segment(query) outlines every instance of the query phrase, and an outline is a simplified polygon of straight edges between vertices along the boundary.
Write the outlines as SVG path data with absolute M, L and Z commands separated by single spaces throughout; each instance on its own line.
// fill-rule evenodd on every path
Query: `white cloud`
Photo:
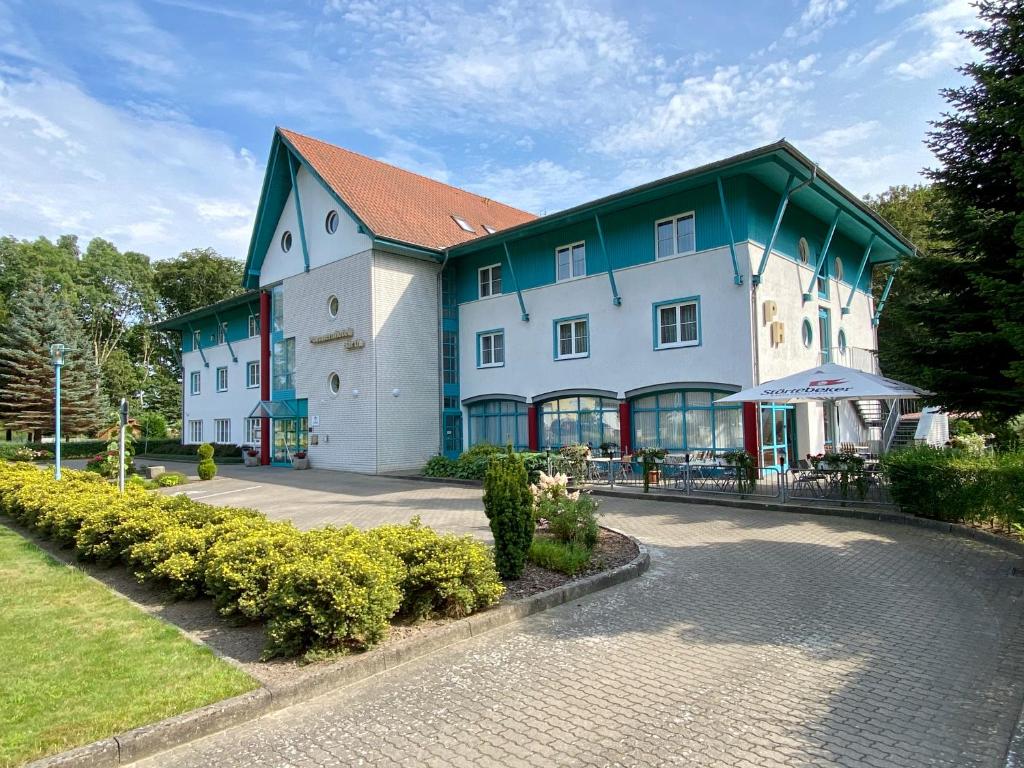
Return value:
M 820 38 L 822 32 L 837 23 L 842 19 L 849 7 L 849 0 L 810 0 L 797 21 L 784 30 L 783 36 L 788 39 L 794 39 L 799 38 L 805 41 L 814 41 Z
M 600 196 L 605 190 L 603 184 L 582 171 L 565 167 L 548 159 L 542 159 L 521 166 L 485 168 L 476 176 L 477 180 L 466 185 L 467 189 L 521 209 L 541 214 L 563 209 Z
M 234 150 L 221 136 L 177 120 L 159 120 L 103 104 L 74 85 L 34 71 L 22 79 L 0 78 L 0 128 L 5 136 L 0 148 L 0 218 L 4 223 L 4 233 L 26 238 L 74 233 L 86 240 L 98 236 L 113 240 L 122 248 L 142 251 L 156 258 L 171 256 L 187 248 L 210 245 L 235 259 L 244 257 L 263 172 L 247 153 Z
M 970 0 L 943 0 L 927 10 L 911 18 L 908 24 L 909 31 L 918 33 L 919 42 L 916 52 L 893 68 L 892 73 L 904 79 L 921 79 L 930 77 L 945 71 L 950 71 L 972 58 L 973 46 L 959 32 L 964 29 L 976 28 L 980 24 Z
M 780 123 L 795 106 L 794 97 L 812 87 L 812 71 L 817 57 L 811 54 L 797 61 L 779 60 L 757 67 L 735 65 L 716 68 L 712 74 L 687 78 L 674 86 L 667 84 L 641 106 L 626 122 L 611 126 L 592 142 L 592 149 L 611 154 L 653 153 L 666 151 L 689 155 L 696 146 L 718 146 L 732 151 L 738 148 L 744 149 L 779 138 Z M 708 142 L 709 129 L 713 124 L 714 130 L 709 132 L 719 140 Z
M 879 42 L 875 41 L 866 47 L 852 52 L 847 55 L 841 68 L 846 73 L 853 71 L 860 72 L 875 63 L 893 49 L 896 45 L 896 39 Z

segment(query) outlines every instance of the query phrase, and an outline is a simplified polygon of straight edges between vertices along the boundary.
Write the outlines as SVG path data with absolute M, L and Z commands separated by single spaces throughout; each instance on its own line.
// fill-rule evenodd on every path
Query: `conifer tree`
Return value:
M 938 403 L 953 410 L 982 413 L 994 424 L 1024 411 L 1024 206 L 1021 201 L 1024 194 L 1024 6 L 1017 0 L 981 0 L 976 7 L 985 27 L 963 33 L 980 51 L 981 59 L 959 69 L 970 80 L 964 85 L 942 91 L 951 108 L 935 125 L 928 144 L 943 166 L 928 173 L 938 192 L 932 210 L 938 247 L 907 262 L 899 278 L 912 288 L 912 301 L 897 301 L 887 322 L 902 326 L 902 336 L 887 341 L 888 356 L 900 359 L 905 369 L 915 371 L 913 381 L 935 392 Z
M 54 372 L 49 351 L 51 343 L 61 343 L 68 347 L 62 372 L 61 420 L 63 435 L 93 433 L 100 423 L 100 409 L 96 386 L 99 374 L 94 360 L 68 305 L 36 278 L 28 283 L 13 298 L 9 306 L 9 314 L 0 334 L 0 420 L 7 428 L 30 431 L 36 441 L 54 430 Z

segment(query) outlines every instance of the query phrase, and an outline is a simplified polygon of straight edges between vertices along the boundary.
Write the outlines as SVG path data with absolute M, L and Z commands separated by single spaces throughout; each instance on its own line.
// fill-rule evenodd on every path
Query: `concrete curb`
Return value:
M 294 683 L 264 685 L 253 691 L 32 762 L 25 768 L 109 768 L 130 763 L 337 689 L 345 687 L 452 645 L 481 635 L 529 616 L 638 577 L 648 570 L 651 556 L 647 547 L 628 534 L 609 528 L 633 541 L 639 550 L 637 556 L 625 565 L 571 582 L 525 599 L 506 604 L 432 630 L 423 637 L 413 637 L 390 646 L 385 645 L 349 660 L 344 665 L 328 668 Z

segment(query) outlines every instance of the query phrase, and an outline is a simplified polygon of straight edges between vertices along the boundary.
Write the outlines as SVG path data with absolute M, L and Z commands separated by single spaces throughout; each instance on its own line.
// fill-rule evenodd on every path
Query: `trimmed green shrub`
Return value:
M 455 477 L 457 466 L 457 462 L 443 455 L 439 454 L 430 458 L 423 469 L 422 474 L 429 477 L 446 478 Z
M 455 476 L 462 479 L 483 480 L 492 461 L 498 456 L 504 455 L 502 449 L 496 446 L 487 444 L 479 444 L 469 448 L 460 455 L 456 461 Z
M 460 616 L 497 602 L 503 590 L 487 547 L 468 538 L 441 536 L 414 521 L 407 526 L 388 526 L 378 532 L 363 533 L 352 527 L 301 532 L 287 523 L 272 522 L 253 510 L 209 506 L 183 495 L 164 496 L 130 485 L 122 495 L 114 485 L 91 473 L 66 471 L 61 482 L 31 464 L 0 463 L 0 512 L 64 544 L 75 546 L 81 559 L 127 564 L 140 580 L 157 582 L 184 598 L 212 595 L 222 614 L 266 619 L 269 640 L 267 656 L 367 647 L 384 637 L 389 620 L 400 610 L 411 618 L 427 615 Z
M 61 451 L 62 459 L 90 458 L 104 451 L 108 445 L 108 440 L 73 440 L 61 442 Z M 36 442 L 26 442 L 25 447 L 38 451 L 44 451 L 51 454 L 55 451 L 53 442 L 46 443 Z
M 568 492 L 568 476 L 564 474 L 548 475 L 542 472 L 536 484 L 530 486 L 534 519 L 546 521 L 550 532 L 561 542 L 574 544 L 590 550 L 595 546 L 598 538 L 597 510 L 598 504 L 589 494 L 580 491 Z
M 528 477 L 523 460 L 509 449 L 503 461 L 492 461 L 484 479 L 484 508 L 495 542 L 495 562 L 498 571 L 505 580 L 515 580 L 521 576 L 526 556 L 532 540 L 535 526 L 532 509 L 533 501 L 528 482 Z
M 218 539 L 209 548 L 205 574 L 206 586 L 212 596 L 219 611 L 224 615 L 241 615 L 251 619 L 266 617 L 266 601 L 271 575 L 285 563 L 291 561 L 301 544 L 301 533 L 289 522 L 270 522 L 264 518 L 230 520 L 220 527 Z
M 180 456 L 188 458 L 196 457 L 196 444 L 184 444 L 175 439 L 154 441 L 151 438 L 146 446 L 145 456 Z M 241 446 L 233 444 L 208 443 L 214 448 L 214 458 L 242 458 Z
M 574 575 L 584 570 L 589 564 L 591 556 L 591 549 L 574 543 L 568 543 L 549 538 L 535 538 L 530 547 L 528 557 L 531 562 L 541 567 L 570 575 Z
M 275 569 L 270 579 L 266 600 L 268 643 L 264 651 L 264 658 L 297 655 L 306 651 L 361 650 L 370 647 L 385 637 L 389 620 L 397 611 L 403 599 L 398 585 L 406 571 L 400 559 L 385 550 L 383 546 L 349 525 L 344 529 L 328 528 L 308 532 L 292 558 Z
M 166 472 L 157 476 L 155 479 L 156 484 L 160 487 L 172 487 L 186 483 L 187 478 L 183 474 L 174 472 Z
M 432 616 L 461 617 L 494 604 L 504 592 L 492 558 L 486 546 L 469 536 L 440 535 L 432 529 L 423 527 L 417 516 L 407 525 L 383 525 L 366 532 L 405 564 L 406 572 L 401 587 L 403 598 L 398 614 L 415 620 Z
M 923 446 L 917 446 L 883 456 L 882 463 L 893 499 L 906 513 L 953 522 L 998 523 L 1010 528 L 1024 524 L 1024 452 L 982 455 L 958 450 L 941 450 Z
M 214 450 L 213 446 L 204 443 L 200 445 L 196 451 L 199 458 L 199 462 L 197 466 L 197 473 L 201 481 L 207 481 L 213 479 L 217 472 L 216 465 L 213 460 Z

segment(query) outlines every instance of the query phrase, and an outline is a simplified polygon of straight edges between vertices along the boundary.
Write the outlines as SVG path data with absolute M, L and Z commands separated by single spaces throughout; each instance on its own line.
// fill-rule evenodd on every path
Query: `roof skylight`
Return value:
M 489 225 L 485 224 L 483 224 L 483 229 L 489 234 L 494 234 L 497 230 L 493 227 Z
M 475 234 L 476 230 L 465 220 L 453 214 L 452 217 L 461 229 L 467 232 Z

